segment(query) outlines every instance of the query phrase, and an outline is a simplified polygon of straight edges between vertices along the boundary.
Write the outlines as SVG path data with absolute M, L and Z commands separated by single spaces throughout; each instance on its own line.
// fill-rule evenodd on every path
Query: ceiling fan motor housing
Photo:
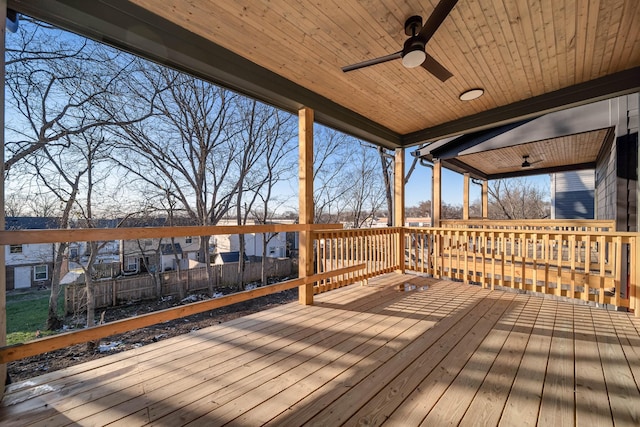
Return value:
M 423 24 L 422 16 L 415 15 L 408 18 L 405 22 L 405 34 L 408 36 L 413 36 L 417 35 L 422 28 Z
M 413 68 L 418 66 L 422 64 L 426 58 L 425 44 L 423 40 L 418 36 L 413 36 L 405 41 L 402 53 L 403 65 L 408 68 Z

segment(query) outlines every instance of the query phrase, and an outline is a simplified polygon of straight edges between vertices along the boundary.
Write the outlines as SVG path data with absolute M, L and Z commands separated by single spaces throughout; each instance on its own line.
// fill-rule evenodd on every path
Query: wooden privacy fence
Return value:
M 498 286 L 531 291 L 640 310 L 638 303 L 638 233 L 562 231 L 557 232 L 492 230 L 449 228 L 409 228 L 404 231 L 405 269 L 429 274 L 435 277 L 447 277 L 480 284 L 493 289 Z
M 214 282 L 214 287 L 237 286 L 241 281 L 237 262 L 220 265 L 211 265 L 208 273 L 206 268 L 187 269 L 179 271 L 170 271 L 156 274 L 152 276 L 147 274 L 105 280 L 93 281 L 95 308 L 101 308 L 123 304 L 129 302 L 170 296 L 182 299 L 187 295 L 198 293 L 208 293 L 210 280 Z M 86 292 L 84 284 L 72 284 L 65 287 L 65 313 L 72 313 L 80 310 L 86 306 Z M 276 277 L 281 278 L 289 276 L 298 271 L 293 269 L 293 261 L 289 258 L 284 259 L 264 258 L 267 277 Z M 245 283 L 260 280 L 262 272 L 261 262 L 250 262 L 245 264 L 245 268 L 242 279 Z
M 400 234 L 402 229 L 398 227 L 387 228 L 336 230 L 319 231 L 314 233 L 315 245 L 315 271 L 320 273 L 359 264 L 364 264 L 364 269 L 347 274 L 336 276 L 317 282 L 314 287 L 314 293 L 319 293 L 334 289 L 399 269 L 401 265 L 399 253 Z

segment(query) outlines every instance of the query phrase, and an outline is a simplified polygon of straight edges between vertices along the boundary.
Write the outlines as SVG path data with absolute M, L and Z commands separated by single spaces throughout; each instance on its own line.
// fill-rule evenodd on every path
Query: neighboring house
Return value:
M 551 219 L 595 219 L 595 170 L 582 170 L 580 171 L 575 171 L 551 174 Z
M 216 254 L 214 258 L 214 264 L 219 265 L 233 263 L 238 263 L 240 258 L 240 253 L 237 251 L 233 251 L 231 252 L 221 252 Z M 250 262 L 246 254 L 244 254 L 244 262 Z
M 104 263 L 111 262 L 119 262 L 119 241 L 113 240 L 114 241 L 98 242 L 98 254 L 96 260 L 97 263 L 104 262 Z M 90 249 L 87 242 L 71 242 L 68 249 L 70 262 L 81 263 L 87 260 L 89 255 Z
M 405 219 L 404 226 L 409 227 L 431 227 L 431 217 L 407 217 Z M 376 218 L 376 221 L 372 224 L 371 228 L 383 228 L 388 227 L 388 218 L 386 217 Z
M 177 237 L 173 239 L 153 239 L 127 240 L 120 242 L 120 254 L 122 266 L 122 270 L 124 274 L 133 274 L 147 272 L 157 272 L 173 270 L 177 269 L 177 263 L 180 262 L 182 266 L 192 264 L 183 262 L 180 260 L 197 260 L 200 247 L 199 242 L 199 237 L 195 236 L 189 236 L 185 237 Z
M 298 245 L 297 233 L 291 232 L 280 232 L 276 233 L 249 233 L 244 235 L 245 241 L 245 254 L 250 257 L 257 257 L 282 258 L 290 256 L 290 251 L 296 249 Z M 218 253 L 227 252 L 237 252 L 240 250 L 239 235 L 227 235 L 212 236 L 212 243 Z M 281 219 L 268 224 L 295 224 L 295 220 Z M 223 220 L 217 225 L 235 225 L 238 223 L 234 220 Z M 263 253 L 263 239 L 267 239 L 266 253 Z M 261 225 L 258 223 L 249 223 L 248 221 L 247 225 Z
M 30 244 L 5 245 L 6 275 L 6 290 L 26 288 L 50 286 L 55 254 L 55 245 L 48 243 Z M 33 230 L 58 229 L 58 219 L 47 217 L 6 217 L 5 230 Z
M 248 256 L 276 258 L 282 258 L 287 257 L 287 232 L 280 232 L 278 233 L 267 233 L 267 236 L 263 233 L 249 234 L 245 234 L 245 254 Z M 239 235 L 229 235 L 225 236 L 217 236 L 218 248 L 221 252 L 223 248 L 227 248 L 231 252 L 236 252 L 240 250 Z M 263 239 L 267 240 L 266 254 L 263 254 Z M 225 241 L 226 237 L 228 240 L 228 245 Z

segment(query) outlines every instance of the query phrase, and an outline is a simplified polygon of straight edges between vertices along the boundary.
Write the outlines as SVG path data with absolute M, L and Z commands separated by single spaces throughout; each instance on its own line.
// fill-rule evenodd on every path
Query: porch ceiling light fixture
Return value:
M 459 99 L 463 101 L 468 101 L 473 100 L 478 98 L 484 94 L 484 89 L 480 88 L 475 88 L 466 91 L 459 95 Z
M 403 66 L 407 68 L 414 68 L 420 66 L 424 62 L 426 58 L 425 45 L 420 41 L 414 44 L 408 43 L 412 40 L 410 39 L 406 45 L 405 43 L 405 48 L 403 52 L 402 61 Z

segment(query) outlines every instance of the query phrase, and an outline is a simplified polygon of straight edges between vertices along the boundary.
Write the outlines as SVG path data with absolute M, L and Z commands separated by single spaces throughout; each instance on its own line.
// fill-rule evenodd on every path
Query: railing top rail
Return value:
M 493 226 L 516 227 L 583 227 L 606 228 L 615 228 L 615 220 L 603 220 L 581 219 L 574 220 L 556 219 L 557 220 L 541 219 L 513 220 L 490 220 L 486 219 L 454 220 L 441 220 L 441 226 L 445 227 L 452 226 L 471 226 L 482 227 Z
M 556 223 L 573 222 L 596 223 L 615 223 L 615 220 L 591 219 L 550 219 L 534 218 L 525 220 L 528 222 Z M 518 219 L 514 220 L 500 219 L 486 219 L 478 218 L 476 219 L 470 219 L 466 220 L 458 219 L 444 219 L 440 221 L 443 223 L 453 223 L 457 222 L 462 223 L 488 223 L 497 222 L 501 223 L 516 222 L 524 221 Z
M 164 238 L 188 236 L 201 236 L 231 234 L 308 231 L 312 231 L 328 229 L 340 229 L 341 224 L 265 224 L 261 225 L 231 226 L 188 226 L 166 227 L 101 228 L 79 229 L 20 230 L 6 231 L 0 231 L 0 245 L 89 241 L 129 240 L 148 238 Z
M 513 234 L 521 235 L 523 234 L 529 236 L 534 234 L 539 235 L 545 234 L 559 236 L 594 236 L 617 237 L 636 238 L 640 237 L 640 232 L 603 231 L 589 231 L 567 230 L 542 230 L 510 229 L 489 229 L 469 228 L 429 227 L 405 227 L 404 229 L 408 231 L 417 231 L 427 233 L 459 233 L 464 232 L 480 234 L 502 234 L 506 235 Z

